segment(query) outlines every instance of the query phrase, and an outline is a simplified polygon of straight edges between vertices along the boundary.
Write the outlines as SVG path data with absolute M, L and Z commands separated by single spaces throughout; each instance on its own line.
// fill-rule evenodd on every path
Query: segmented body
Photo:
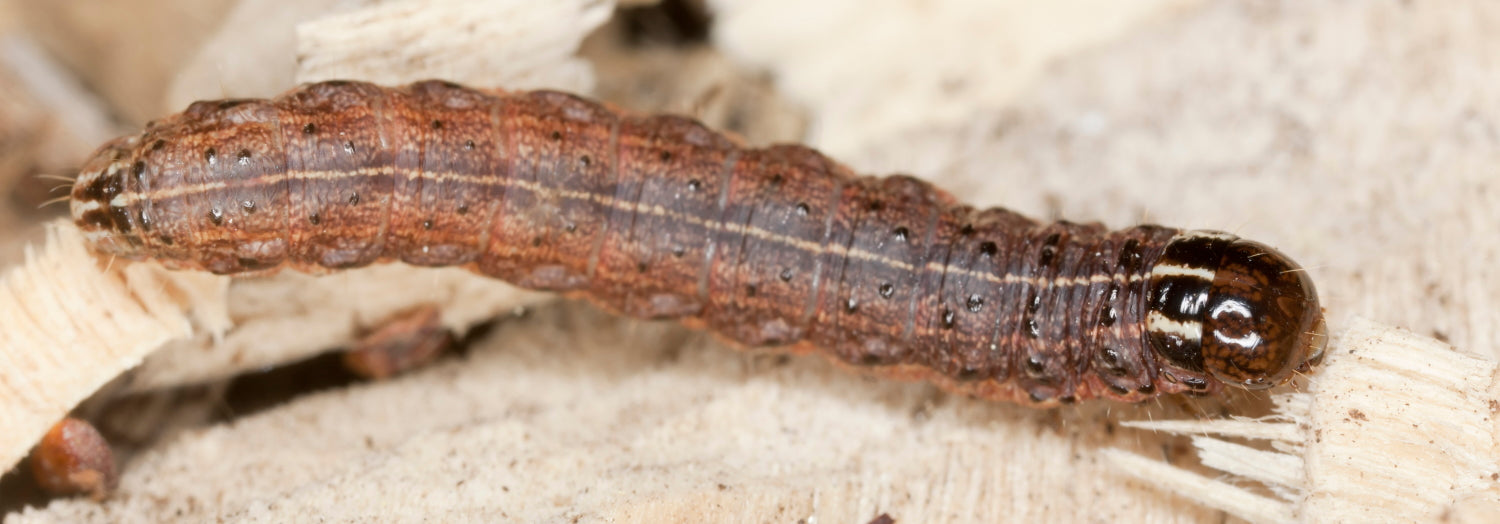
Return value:
M 1173 241 L 1222 249 L 1235 239 L 1147 225 L 1112 232 L 1098 225 L 1038 223 L 1006 210 L 965 207 L 931 184 L 909 177 L 860 177 L 814 150 L 793 145 L 748 149 L 686 117 L 632 115 L 565 93 L 480 91 L 437 81 L 392 89 L 349 81 L 306 85 L 272 100 L 203 102 L 103 148 L 75 185 L 74 217 L 99 251 L 134 258 L 155 258 L 172 267 L 231 273 L 289 266 L 305 270 L 349 268 L 392 259 L 419 266 L 464 266 L 523 287 L 575 294 L 635 318 L 681 318 L 744 345 L 819 348 L 842 363 L 935 382 L 952 390 L 989 398 L 1045 405 L 1099 397 L 1132 402 L 1173 392 L 1213 393 L 1222 387 L 1199 356 L 1161 345 L 1198 345 L 1203 330 L 1186 317 L 1152 305 L 1162 279 L 1195 279 L 1204 292 L 1216 280 L 1212 268 L 1196 273 L 1198 261 L 1161 260 Z M 1262 378 L 1284 379 L 1279 368 Z

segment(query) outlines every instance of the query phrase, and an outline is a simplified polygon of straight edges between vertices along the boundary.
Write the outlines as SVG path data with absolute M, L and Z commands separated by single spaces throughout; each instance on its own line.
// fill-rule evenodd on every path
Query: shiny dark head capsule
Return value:
M 1182 233 L 1171 240 L 1150 274 L 1146 329 L 1149 345 L 1166 365 L 1192 374 L 1206 374 L 1226 384 L 1248 389 L 1264 389 L 1287 381 L 1295 371 L 1305 371 L 1320 361 L 1327 341 L 1326 326 L 1313 283 L 1306 272 L 1279 251 L 1260 243 L 1217 232 L 1195 231 Z

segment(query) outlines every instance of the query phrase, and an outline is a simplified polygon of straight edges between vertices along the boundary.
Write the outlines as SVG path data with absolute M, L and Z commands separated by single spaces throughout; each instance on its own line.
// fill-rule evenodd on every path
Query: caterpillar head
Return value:
M 1248 389 L 1264 389 L 1287 381 L 1295 371 L 1306 372 L 1320 361 L 1327 342 L 1326 325 L 1313 283 L 1306 272 L 1287 257 L 1269 246 L 1218 232 L 1190 231 L 1173 237 L 1150 273 L 1146 333 L 1153 350 L 1172 367 L 1209 375 L 1226 384 Z
M 139 140 L 138 134 L 115 139 L 98 149 L 82 168 L 71 190 L 71 215 L 93 249 L 101 254 L 138 259 L 142 254 L 140 202 L 128 196 L 139 187 L 138 174 L 142 169 L 136 165 L 133 153 Z

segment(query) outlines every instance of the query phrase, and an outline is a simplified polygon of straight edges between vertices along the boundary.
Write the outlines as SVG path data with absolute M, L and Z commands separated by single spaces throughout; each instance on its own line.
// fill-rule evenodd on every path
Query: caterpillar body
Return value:
M 954 392 L 1045 407 L 1098 397 L 1135 402 L 1169 393 L 1213 394 L 1227 385 L 1256 389 L 1276 384 L 1318 362 L 1326 341 L 1324 322 L 1313 284 L 1294 262 L 1268 246 L 1222 233 L 1143 225 L 1112 232 L 1097 224 L 1039 223 L 1004 209 L 975 209 L 925 182 L 907 176 L 861 177 L 812 149 L 793 144 L 750 149 L 683 116 L 630 114 L 566 93 L 484 91 L 432 80 L 394 89 L 358 82 L 311 83 L 270 100 L 205 101 L 103 146 L 82 170 L 72 191 L 72 216 L 98 254 L 159 261 L 169 267 L 233 273 L 288 267 L 316 272 L 394 260 L 421 266 L 460 266 L 528 288 L 576 294 L 638 319 L 678 318 L 747 346 L 820 350 L 841 363 L 934 382 Z

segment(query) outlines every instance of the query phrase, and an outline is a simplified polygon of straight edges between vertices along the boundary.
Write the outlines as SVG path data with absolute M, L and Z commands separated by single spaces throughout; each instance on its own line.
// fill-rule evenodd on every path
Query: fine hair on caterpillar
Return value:
M 1314 285 L 1292 260 L 1266 245 L 1222 233 L 1143 225 L 1111 231 L 1098 224 L 1040 223 L 1003 209 L 967 207 L 933 185 L 908 176 L 862 177 L 812 149 L 792 144 L 750 149 L 686 117 L 626 113 L 567 93 L 484 91 L 432 80 L 392 89 L 356 81 L 307 84 L 273 99 L 204 101 L 103 146 L 82 170 L 72 190 L 72 215 L 96 253 L 226 274 L 287 267 L 314 272 L 395 261 L 422 266 L 459 266 L 527 288 L 569 293 L 634 318 L 677 318 L 750 347 L 815 348 L 839 362 L 906 378 L 926 379 L 957 393 L 1043 406 L 1100 398 L 1132 402 L 1172 393 L 1213 394 L 1225 387 L 1269 388 L 1318 363 L 1327 339 Z

